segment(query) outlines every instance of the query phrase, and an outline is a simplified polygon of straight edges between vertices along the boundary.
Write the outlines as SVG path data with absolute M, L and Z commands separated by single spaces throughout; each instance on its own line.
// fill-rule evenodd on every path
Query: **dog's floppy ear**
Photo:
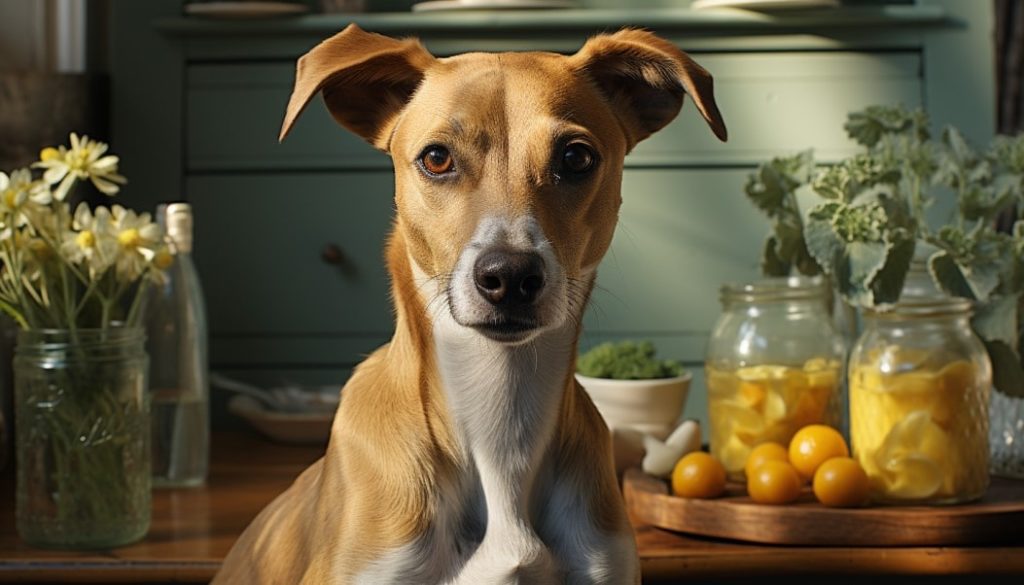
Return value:
M 425 70 L 435 59 L 416 39 L 398 40 L 364 31 L 352 23 L 341 32 L 319 44 L 298 60 L 295 82 L 278 140 L 283 140 L 304 108 L 317 92 L 321 92 L 328 109 L 336 121 L 380 149 L 387 151 L 390 132 L 397 115 L 420 84 Z
M 646 31 L 635 29 L 626 29 L 615 33 L 592 37 L 572 58 L 576 69 L 591 78 L 613 105 L 617 115 L 623 116 L 633 145 L 665 126 L 674 119 L 682 107 L 684 94 L 689 94 L 713 132 L 722 141 L 727 140 L 727 129 L 714 99 L 712 76 L 685 53 L 669 42 Z

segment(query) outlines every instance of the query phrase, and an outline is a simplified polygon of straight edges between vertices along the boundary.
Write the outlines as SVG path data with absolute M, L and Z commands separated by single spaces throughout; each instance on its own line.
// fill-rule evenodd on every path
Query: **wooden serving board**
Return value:
M 978 502 L 952 506 L 896 506 L 849 509 L 828 508 L 817 503 L 809 488 L 792 504 L 776 506 L 753 503 L 742 485 L 730 484 L 722 497 L 706 500 L 681 498 L 670 495 L 668 482 L 631 468 L 624 474 L 624 493 L 628 510 L 634 522 L 685 533 L 759 543 L 776 544 L 836 546 L 942 546 L 1020 542 L 1024 541 L 1024 481 L 994 478 L 986 496 Z

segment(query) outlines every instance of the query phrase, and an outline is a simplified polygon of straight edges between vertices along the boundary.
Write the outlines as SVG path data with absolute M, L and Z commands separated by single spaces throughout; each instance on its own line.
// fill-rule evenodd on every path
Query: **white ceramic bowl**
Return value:
M 588 377 L 577 374 L 576 378 L 591 398 L 611 429 L 626 427 L 651 434 L 663 439 L 673 430 L 683 411 L 693 374 L 687 372 L 680 376 L 672 378 L 641 380 L 618 380 Z
M 649 434 L 663 440 L 674 430 L 681 418 L 688 394 L 693 373 L 687 372 L 678 377 L 646 380 L 617 380 L 601 378 L 593 378 L 576 374 L 576 379 L 588 394 L 607 424 L 612 435 L 616 469 L 621 472 L 630 467 L 638 466 L 643 456 L 643 434 Z

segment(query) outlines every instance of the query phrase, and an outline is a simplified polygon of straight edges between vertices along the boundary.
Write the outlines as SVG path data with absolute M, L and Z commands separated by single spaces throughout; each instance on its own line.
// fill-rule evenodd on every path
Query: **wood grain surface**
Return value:
M 135 544 L 107 551 L 81 552 L 36 549 L 21 541 L 15 530 L 13 480 L 9 469 L 0 486 L 0 582 L 28 583 L 34 582 L 145 583 L 171 582 L 204 583 L 210 580 L 237 537 L 259 511 L 290 484 L 298 474 L 323 453 L 324 446 L 289 446 L 266 441 L 253 434 L 217 434 L 212 439 L 211 470 L 208 484 L 197 489 L 154 489 L 151 527 L 147 536 Z
M 742 486 L 731 484 L 723 496 L 715 499 L 690 499 L 670 496 L 667 482 L 631 468 L 624 476 L 624 492 L 631 515 L 637 522 L 671 530 L 709 537 L 725 538 L 754 543 L 827 546 L 887 547 L 892 546 L 943 546 L 1011 543 L 1024 541 L 1024 481 L 994 478 L 986 496 L 978 502 L 952 506 L 897 506 L 850 509 L 829 508 L 818 504 L 808 487 L 797 502 L 781 506 L 757 504 L 750 499 Z
M 130 546 L 107 551 L 87 552 L 51 551 L 31 548 L 19 540 L 14 525 L 13 477 L 0 477 L 0 582 L 27 583 L 206 583 L 212 578 L 233 542 L 254 516 L 324 451 L 318 446 L 288 446 L 271 443 L 252 433 L 214 433 L 210 482 L 200 489 L 155 490 L 152 528 L 145 539 Z M 635 519 L 637 540 L 645 584 L 731 582 L 741 578 L 762 583 L 764 576 L 786 576 L 786 583 L 819 582 L 820 575 L 846 575 L 857 580 L 870 574 L 873 582 L 884 576 L 897 576 L 899 584 L 919 583 L 913 579 L 942 575 L 944 584 L 949 585 L 950 576 L 971 579 L 977 575 L 987 575 L 986 584 L 1020 582 L 1024 572 L 1024 525 L 1017 523 L 1018 541 L 994 546 L 950 547 L 881 547 L 760 545 L 691 535 L 659 529 Z

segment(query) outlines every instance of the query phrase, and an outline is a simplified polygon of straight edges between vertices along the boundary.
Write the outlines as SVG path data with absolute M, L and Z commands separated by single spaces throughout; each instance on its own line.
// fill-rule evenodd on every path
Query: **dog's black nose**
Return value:
M 474 279 L 477 290 L 489 302 L 494 305 L 527 305 L 535 300 L 544 286 L 543 261 L 537 253 L 513 251 L 506 249 L 494 249 L 481 253 L 474 266 Z

